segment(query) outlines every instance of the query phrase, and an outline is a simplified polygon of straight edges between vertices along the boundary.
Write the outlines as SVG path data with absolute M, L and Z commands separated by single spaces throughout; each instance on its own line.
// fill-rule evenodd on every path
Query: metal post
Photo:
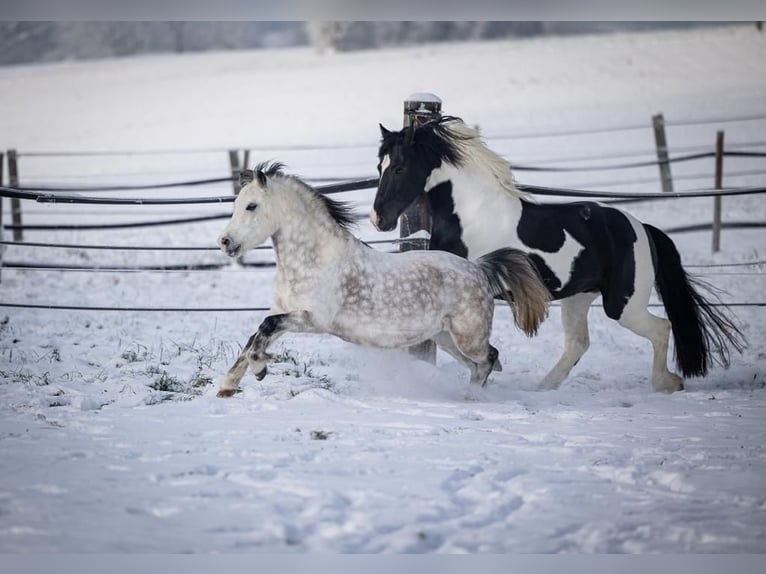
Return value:
M 11 198 L 11 209 L 12 223 L 14 227 L 13 232 L 13 241 L 23 241 L 22 219 L 21 210 L 21 204 L 19 198 Z M 19 183 L 18 176 L 18 167 L 17 152 L 14 148 L 7 151 L 9 179 L 9 187 L 18 187 Z
M 666 139 L 664 119 L 662 114 L 658 114 L 652 117 L 658 160 L 663 192 L 673 192 L 672 178 Z
M 0 187 L 4 185 L 4 162 L 5 158 L 4 153 L 0 152 Z M 3 198 L 0 197 L 0 241 L 3 240 Z M 0 245 L 0 284 L 2 280 L 2 274 L 3 258 L 5 247 L 5 245 Z
M 417 93 L 409 96 L 404 102 L 403 126 L 415 128 L 430 120 L 440 117 L 442 101 L 439 97 L 429 93 Z M 421 230 L 427 230 L 430 234 L 431 226 L 430 214 L 427 196 L 425 192 L 401 215 L 399 223 L 400 238 L 406 238 Z M 410 353 L 423 360 L 432 363 L 436 363 L 436 347 L 433 341 L 426 341 L 410 348 Z M 416 249 L 427 249 L 428 241 L 422 241 L 419 246 L 416 242 L 403 242 L 400 246 L 400 251 L 406 251 Z
M 717 131 L 716 144 L 715 182 L 714 189 L 719 190 L 723 188 L 723 161 L 724 139 L 724 131 Z M 721 216 L 721 196 L 716 196 L 714 199 L 713 213 L 712 234 L 712 253 L 720 252 Z

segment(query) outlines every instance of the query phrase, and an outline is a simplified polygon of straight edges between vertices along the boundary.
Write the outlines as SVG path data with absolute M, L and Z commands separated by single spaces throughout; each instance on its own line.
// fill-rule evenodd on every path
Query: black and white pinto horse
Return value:
M 401 213 L 425 191 L 433 218 L 429 249 L 440 249 L 473 259 L 500 247 L 512 247 L 528 252 L 554 299 L 560 299 L 565 342 L 562 357 L 539 384 L 540 388 L 557 389 L 589 346 L 587 313 L 596 297 L 601 294 L 606 315 L 624 327 L 652 341 L 654 355 L 651 379 L 655 391 L 671 392 L 683 389 L 683 379 L 667 370 L 668 334 L 673 331 L 677 366 L 684 377 L 705 376 L 713 360 L 728 367 L 730 346 L 742 351 L 742 335 L 729 317 L 700 294 L 699 286 L 707 286 L 686 273 L 674 243 L 665 233 L 618 209 L 590 201 L 553 204 L 537 203 L 516 188 L 509 163 L 482 143 L 478 132 L 455 117 L 444 117 L 421 126 L 393 132 L 381 126 L 382 140 L 379 150 L 379 185 L 370 217 L 374 227 L 385 232 L 394 229 Z M 652 286 L 656 286 L 669 320 L 652 315 L 647 309 Z
M 234 203 L 233 215 L 217 242 L 233 258 L 271 238 L 276 257 L 277 269 L 271 313 L 266 317 L 220 385 L 218 397 L 232 396 L 249 366 L 260 380 L 266 373 L 268 346 L 285 332 L 330 333 L 353 343 L 381 347 L 406 347 L 430 339 L 471 369 L 471 382 L 483 385 L 493 367 L 499 370 L 498 353 L 489 343 L 495 297 L 504 296 L 513 304 L 519 326 L 532 335 L 547 314 L 549 295 L 527 255 L 512 248 L 499 249 L 477 259 L 475 263 L 450 253 L 417 251 L 397 254 L 378 252 L 357 239 L 347 228 L 357 219 L 347 205 L 323 196 L 296 177 L 283 174 L 280 163 L 258 165 L 255 172 L 246 169 L 240 176 L 243 186 Z

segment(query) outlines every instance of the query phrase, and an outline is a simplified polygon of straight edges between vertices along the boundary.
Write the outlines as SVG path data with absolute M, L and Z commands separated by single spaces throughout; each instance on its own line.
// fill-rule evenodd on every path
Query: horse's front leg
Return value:
M 234 364 L 229 370 L 219 387 L 217 395 L 220 398 L 232 396 L 238 390 L 239 384 L 246 371 L 248 364 L 248 358 L 250 349 L 257 335 L 253 334 L 248 340 Z
M 222 397 L 232 396 L 236 391 L 248 364 L 259 381 L 266 375 L 266 367 L 271 357 L 265 351 L 274 341 L 286 332 L 313 333 L 321 332 L 315 324 L 309 312 L 305 311 L 271 315 L 265 318 L 254 335 L 250 339 L 237 360 L 222 383 L 217 396 Z
M 267 364 L 271 358 L 266 351 L 269 346 L 286 332 L 309 333 L 322 332 L 317 327 L 309 311 L 299 311 L 267 316 L 259 327 L 251 347 L 248 359 L 251 369 L 259 380 L 263 378 Z

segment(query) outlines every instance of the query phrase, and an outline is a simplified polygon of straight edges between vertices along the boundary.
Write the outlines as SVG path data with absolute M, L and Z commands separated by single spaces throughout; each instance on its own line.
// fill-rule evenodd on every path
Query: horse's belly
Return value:
M 413 345 L 431 338 L 443 329 L 441 317 L 420 317 L 404 320 L 388 317 L 359 315 L 355 313 L 341 313 L 335 320 L 332 331 L 337 336 L 349 342 L 367 346 L 386 348 L 398 348 Z

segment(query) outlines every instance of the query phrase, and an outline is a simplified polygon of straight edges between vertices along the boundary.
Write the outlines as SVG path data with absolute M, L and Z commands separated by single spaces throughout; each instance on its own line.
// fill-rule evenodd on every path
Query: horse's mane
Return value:
M 281 178 L 290 180 L 299 184 L 301 188 L 310 193 L 313 199 L 325 208 L 329 216 L 343 229 L 348 230 L 356 225 L 358 217 L 350 203 L 338 201 L 331 198 L 312 187 L 296 176 L 284 173 L 284 164 L 277 161 L 266 161 L 258 164 L 255 169 L 256 172 L 261 172 L 269 178 Z
M 510 163 L 501 156 L 490 149 L 482 139 L 477 129 L 471 127 L 464 123 L 462 119 L 454 116 L 444 116 L 423 124 L 419 129 L 429 130 L 453 147 L 455 151 L 456 165 L 466 167 L 469 163 L 494 177 L 502 188 L 514 197 L 528 199 L 528 195 L 518 189 L 512 172 Z

